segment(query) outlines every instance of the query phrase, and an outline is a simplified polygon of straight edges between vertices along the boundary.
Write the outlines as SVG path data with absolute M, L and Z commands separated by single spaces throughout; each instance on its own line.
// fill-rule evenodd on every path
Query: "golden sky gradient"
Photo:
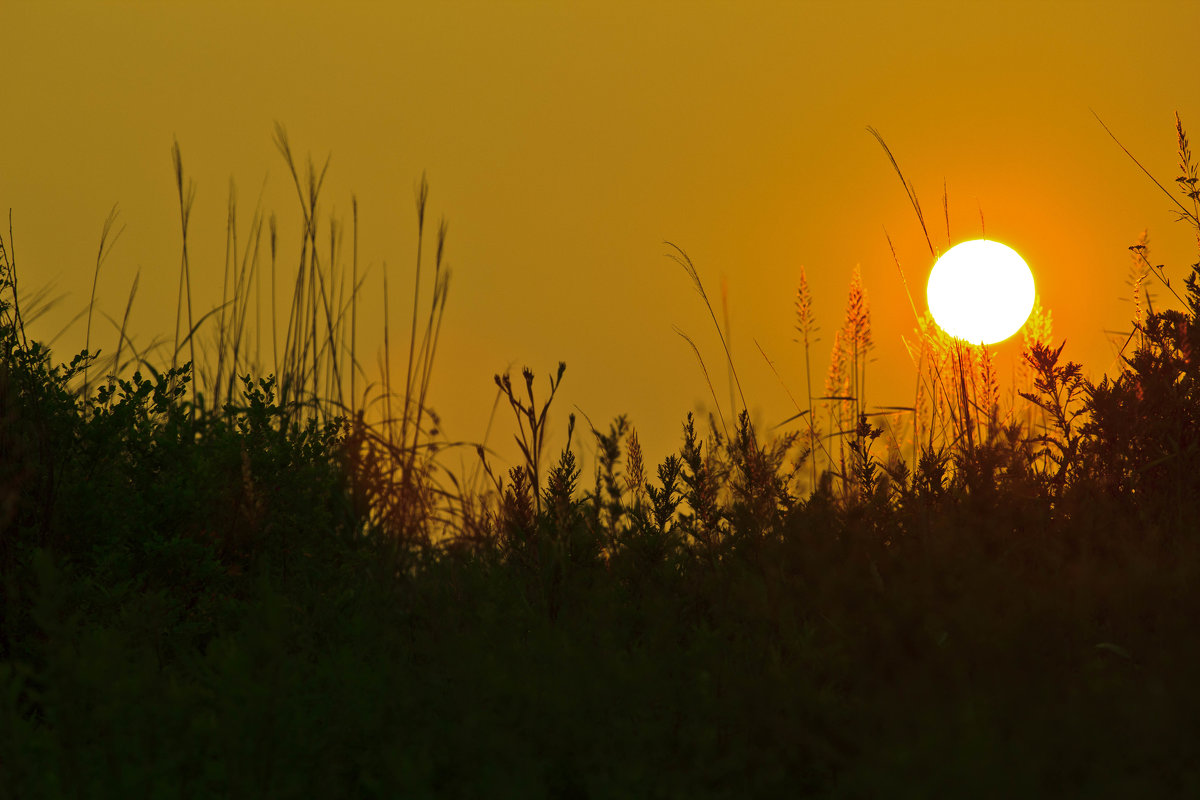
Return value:
M 1031 266 L 1065 351 L 1095 377 L 1114 367 L 1110 330 L 1128 329 L 1128 246 L 1148 226 L 1155 260 L 1180 282 L 1197 254 L 1185 228 L 1173 222 L 1170 203 L 1117 148 L 1091 114 L 1093 109 L 1160 180 L 1175 186 L 1175 110 L 1199 142 L 1198 2 L 801 2 L 785 3 L 279 2 L 4 2 L 0 7 L 4 71 L 0 91 L 0 207 L 12 209 L 17 259 L 26 289 L 49 283 L 67 296 L 36 330 L 47 339 L 87 303 L 101 226 L 114 202 L 126 229 L 100 275 L 98 307 L 118 318 L 137 269 L 142 281 L 131 324 L 141 344 L 173 331 L 179 256 L 178 210 L 169 153 L 176 136 L 198 191 L 189 244 L 201 308 L 220 297 L 228 182 L 235 181 L 245 226 L 259 194 L 281 219 L 281 264 L 296 261 L 299 207 L 272 137 L 276 120 L 287 127 L 295 151 L 331 158 L 323 208 L 348 221 L 352 192 L 360 207 L 360 264 L 370 269 L 359 336 L 371 354 L 380 341 L 380 265 L 389 264 L 394 327 L 406 330 L 415 234 L 413 185 L 428 172 L 433 213 L 447 216 L 453 281 L 432 398 L 451 439 L 482 440 L 495 393 L 493 373 L 530 364 L 542 377 L 561 359 L 569 366 L 557 409 L 581 409 L 597 426 L 628 412 L 655 460 L 675 445 L 685 412 L 712 406 L 703 375 L 676 325 L 698 343 L 727 406 L 722 351 L 706 312 L 681 269 L 665 256 L 667 239 L 688 251 L 714 299 L 726 280 L 734 354 L 752 411 L 766 425 L 795 412 L 754 343 L 765 349 L 794 395 L 804 395 L 803 352 L 792 340 L 799 267 L 807 268 L 821 331 L 813 380 L 821 383 L 853 268 L 861 264 L 878 346 L 868 376 L 869 405 L 911 404 L 915 372 L 900 342 L 915 323 L 884 233 L 890 233 L 920 308 L 932 260 L 902 189 L 868 125 L 881 131 L 922 200 L 937 245 L 947 246 L 941 189 L 948 189 L 950 241 L 986 234 L 1018 249 Z M 82 346 L 82 323 L 55 344 L 61 358 Z M 116 344 L 113 327 L 98 321 L 95 335 L 104 349 Z M 505 414 L 488 441 L 498 445 L 513 428 Z

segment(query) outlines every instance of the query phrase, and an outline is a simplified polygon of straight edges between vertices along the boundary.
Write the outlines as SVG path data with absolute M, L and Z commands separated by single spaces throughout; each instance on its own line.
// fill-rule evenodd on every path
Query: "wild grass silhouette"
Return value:
M 560 452 L 546 452 L 548 415 L 567 369 L 494 379 L 513 416 L 522 462 L 499 474 L 481 445 L 482 488 L 441 466 L 446 443 L 427 404 L 449 283 L 441 224 L 430 276 L 424 250 L 429 190 L 423 179 L 416 192 L 418 241 L 403 376 L 391 374 L 391 331 L 385 329 L 380 379 L 369 385 L 357 348 L 358 261 L 339 262 L 340 225 L 317 217 L 325 167 L 300 169 L 282 128 L 275 138 L 297 189 L 304 229 L 293 274 L 280 264 L 275 219 L 257 208 L 244 238 L 231 195 L 221 303 L 195 314 L 187 242 L 192 193 L 178 145 L 173 152 L 182 236 L 176 336 L 139 350 L 126 330 L 136 278 L 110 360 L 87 351 L 60 365 L 27 330 L 39 304 L 20 289 L 11 228 L 0 241 L 0 795 L 17 797 L 226 795 L 664 797 L 1190 794 L 1200 785 L 1196 635 L 1200 468 L 1200 261 L 1186 273 L 1178 309 L 1152 308 L 1143 281 L 1150 272 L 1170 289 L 1166 268 L 1145 266 L 1121 372 L 1092 384 L 1051 337 L 1049 312 L 1038 310 L 1025 330 L 1025 374 L 1006 396 L 988 352 L 951 341 L 913 307 L 914 405 L 882 409 L 868 404 L 869 304 L 856 274 L 822 395 L 806 374 L 806 404 L 782 432 L 756 431 L 699 269 L 678 246 L 671 253 L 701 296 L 724 345 L 733 407 L 707 421 L 685 417 L 678 452 L 650 466 L 628 419 L 586 426 L 598 456 L 581 465 L 574 416 Z M 1177 119 L 1181 220 L 1199 232 L 1196 167 Z M 796 306 L 799 347 L 814 348 L 813 299 L 802 274 Z M 113 216 L 105 225 L 93 282 L 115 237 Z M 937 252 L 913 188 L 900 174 L 933 253 Z M 294 287 L 284 313 L 273 288 L 281 275 Z M 1145 261 L 1147 240 L 1130 249 Z

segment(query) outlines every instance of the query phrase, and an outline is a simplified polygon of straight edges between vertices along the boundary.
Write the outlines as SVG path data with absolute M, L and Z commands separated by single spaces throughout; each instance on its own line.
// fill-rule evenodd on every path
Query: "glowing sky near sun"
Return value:
M 651 457 L 674 445 L 685 412 L 712 404 L 703 375 L 674 325 L 694 337 L 726 403 L 723 355 L 705 309 L 663 243 L 667 239 L 688 251 L 718 306 L 725 283 L 735 360 L 751 407 L 766 425 L 796 413 L 756 345 L 761 345 L 794 395 L 803 396 L 803 354 L 794 342 L 794 302 L 800 265 L 806 266 L 822 336 L 814 355 L 814 382 L 820 383 L 853 268 L 861 264 L 877 344 L 869 404 L 911 404 L 914 374 L 900 338 L 913 330 L 913 313 L 884 232 L 890 235 L 918 305 L 932 259 L 901 185 L 866 125 L 880 130 L 918 193 L 936 246 L 986 234 L 1013 245 L 1027 260 L 1070 356 L 1096 374 L 1113 364 L 1108 331 L 1127 327 L 1128 247 L 1148 225 L 1154 257 L 1179 276 L 1196 257 L 1185 229 L 1173 223 L 1168 203 L 1101 131 L 1093 108 L 1165 184 L 1175 176 L 1173 111 L 1200 132 L 1200 95 L 1195 52 L 1178 44 L 1182 32 L 1200 30 L 1200 4 L 1193 2 L 697 3 L 595 2 L 583 3 L 47 2 L 0 6 L 4 45 L 0 138 L 0 208 L 12 208 L 17 257 L 28 287 L 49 282 L 68 297 L 38 323 L 51 336 L 86 304 L 101 225 L 115 202 L 125 229 L 100 277 L 99 309 L 119 318 L 135 272 L 142 271 L 131 325 L 142 344 L 173 331 L 179 236 L 169 154 L 175 136 L 198 188 L 190 246 L 204 308 L 219 297 L 229 182 L 235 180 L 244 227 L 258 199 L 279 215 L 282 261 L 297 248 L 299 209 L 271 136 L 276 120 L 286 125 L 296 150 L 330 162 L 324 208 L 347 221 L 352 191 L 358 198 L 366 297 L 378 304 L 380 266 L 387 260 L 397 327 L 404 329 L 415 232 L 411 188 L 425 170 L 432 185 L 431 212 L 448 216 L 452 286 L 432 397 L 451 439 L 482 439 L 494 396 L 493 373 L 529 364 L 542 376 L 561 360 L 569 364 L 557 410 L 582 410 L 598 427 L 622 411 L 630 415 Z M 381 325 L 378 306 L 359 319 L 365 348 L 373 352 Z M 508 440 L 512 420 L 498 416 L 489 441 Z M 78 323 L 58 343 L 63 351 L 83 346 Z M 113 327 L 97 323 L 103 346 L 112 347 Z

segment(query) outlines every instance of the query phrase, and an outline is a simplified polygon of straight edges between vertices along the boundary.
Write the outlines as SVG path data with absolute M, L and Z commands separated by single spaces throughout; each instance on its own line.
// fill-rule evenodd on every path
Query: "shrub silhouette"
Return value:
M 1133 354 L 1124 358 L 1125 367 L 1117 377 L 1088 386 L 1086 408 L 1088 420 L 1082 429 L 1090 483 L 1133 504 L 1141 514 L 1178 525 L 1191 522 L 1200 486 L 1200 270 L 1200 261 L 1192 265 L 1184 280 L 1185 296 L 1181 297 L 1163 273 L 1163 267 L 1149 264 L 1144 239 L 1129 249 L 1142 261 L 1146 272 L 1156 274 L 1184 308 L 1150 312 L 1143 321 L 1135 311 L 1134 331 L 1126 345 L 1133 344 Z M 1172 196 L 1180 210 L 1179 219 L 1194 229 L 1200 255 L 1200 187 L 1185 130 L 1177 113 L 1176 127 L 1180 175 L 1175 179 L 1185 202 Z

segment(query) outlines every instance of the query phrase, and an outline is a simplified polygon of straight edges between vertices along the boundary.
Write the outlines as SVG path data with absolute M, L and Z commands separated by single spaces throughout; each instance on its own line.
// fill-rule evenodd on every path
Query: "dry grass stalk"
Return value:
M 193 335 L 196 329 L 193 313 L 190 271 L 187 243 L 190 218 L 194 202 L 196 189 L 195 183 L 189 178 L 185 185 L 181 151 L 177 140 L 173 143 L 172 156 L 180 209 L 181 239 L 181 254 L 179 287 L 177 295 L 177 309 L 174 345 L 171 366 L 173 372 L 178 366 L 178 357 L 181 349 L 186 343 L 189 347 L 191 365 L 196 363 Z M 187 335 L 185 339 L 180 339 L 183 305 L 186 300 Z M 195 381 L 192 381 L 192 399 L 193 409 L 197 404 L 197 389 Z
M 671 242 L 665 242 L 676 252 L 667 254 L 670 258 L 683 267 L 703 301 L 713 323 L 726 355 L 727 366 L 737 390 L 737 394 L 743 410 L 747 408 L 745 396 L 736 371 L 728 339 L 726 333 L 716 319 L 715 313 L 695 266 L 685 251 Z M 689 343 L 695 348 L 695 344 L 688 339 Z

